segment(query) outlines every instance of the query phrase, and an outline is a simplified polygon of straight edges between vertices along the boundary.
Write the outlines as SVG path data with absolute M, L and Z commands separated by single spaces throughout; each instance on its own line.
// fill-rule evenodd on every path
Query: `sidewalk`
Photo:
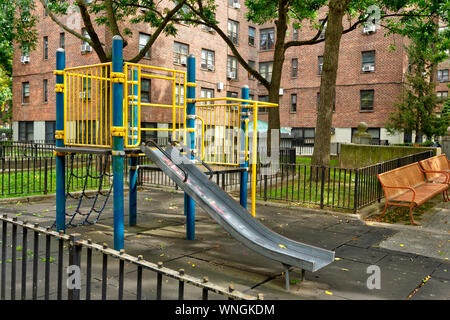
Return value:
M 269 206 L 257 204 L 257 219 L 274 231 L 294 240 L 336 251 L 336 261 L 315 273 L 307 272 L 305 282 L 300 281 L 299 269 L 291 272 L 291 290 L 287 293 L 284 288 L 285 281 L 281 264 L 274 262 L 251 251 L 233 239 L 200 208 L 196 208 L 196 241 L 186 241 L 183 211 L 183 194 L 164 190 L 153 189 L 138 192 L 138 227 L 128 227 L 127 206 L 125 202 L 125 249 L 130 254 L 143 255 L 146 260 L 154 262 L 163 261 L 165 266 L 177 270 L 184 267 L 187 274 L 199 277 L 208 276 L 211 282 L 227 286 L 231 281 L 237 290 L 253 295 L 263 293 L 266 299 L 450 299 L 450 225 L 450 203 L 442 203 L 425 214 L 421 227 L 394 225 L 366 222 L 344 216 L 313 213 L 298 209 Z M 46 226 L 53 223 L 55 215 L 55 198 L 30 203 L 2 204 L 0 212 Z M 84 239 L 91 239 L 95 242 L 113 244 L 113 231 L 112 200 L 111 198 L 97 225 L 79 227 L 75 229 L 69 229 L 68 233 L 81 233 Z M 381 289 L 368 289 L 367 280 L 371 274 L 366 271 L 370 265 L 379 266 L 381 274 Z M 67 201 L 67 212 L 73 211 L 74 200 Z

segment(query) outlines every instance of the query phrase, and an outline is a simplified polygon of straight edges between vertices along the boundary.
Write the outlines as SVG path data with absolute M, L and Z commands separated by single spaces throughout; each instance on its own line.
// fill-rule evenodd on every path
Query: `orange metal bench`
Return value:
M 415 163 L 405 166 L 377 175 L 377 177 L 382 185 L 385 196 L 385 207 L 382 213 L 378 219 L 379 220 L 383 217 L 387 209 L 388 205 L 409 207 L 409 213 L 411 222 L 413 225 L 417 225 L 413 218 L 412 214 L 413 208 L 421 205 L 438 194 L 443 193 L 443 201 L 447 201 L 446 192 L 448 188 L 449 175 L 445 173 L 446 179 L 441 183 L 437 183 L 431 182 L 425 177 L 424 172 L 419 165 L 419 163 Z
M 444 183 L 447 179 L 450 173 L 450 165 L 446 155 L 442 154 L 437 156 L 436 156 L 420 161 L 419 162 L 425 173 L 428 180 L 435 182 Z

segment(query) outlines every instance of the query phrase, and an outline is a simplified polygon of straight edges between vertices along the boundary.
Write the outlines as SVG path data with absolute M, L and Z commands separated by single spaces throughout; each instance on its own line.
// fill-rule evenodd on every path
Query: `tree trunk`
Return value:
M 325 33 L 325 45 L 323 57 L 323 65 L 320 88 L 320 94 L 317 118 L 314 148 L 312 159 L 312 164 L 318 166 L 329 166 L 330 156 L 331 129 L 332 123 L 333 106 L 336 94 L 336 82 L 339 54 L 340 42 L 343 30 L 342 19 L 350 0 L 331 0 L 329 4 L 329 8 L 327 26 Z
M 268 90 L 268 94 L 269 102 L 272 103 L 279 104 L 279 93 L 281 82 L 282 70 L 285 58 L 285 49 L 284 45 L 286 36 L 288 19 L 287 14 L 289 5 L 287 0 L 279 0 L 279 15 L 278 19 L 275 23 L 276 27 L 276 34 L 274 56 L 272 71 L 272 76 Z M 267 154 L 271 156 L 271 134 L 272 130 L 280 130 L 280 113 L 279 108 L 274 108 L 270 107 L 268 111 L 268 116 L 267 148 Z

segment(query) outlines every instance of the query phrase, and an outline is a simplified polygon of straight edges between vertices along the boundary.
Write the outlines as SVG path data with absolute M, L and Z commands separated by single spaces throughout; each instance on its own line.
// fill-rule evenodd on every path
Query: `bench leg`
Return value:
M 410 205 L 410 210 L 409 214 L 410 216 L 410 220 L 413 225 L 417 226 L 420 224 L 418 224 L 414 221 L 412 212 L 413 212 L 414 205 L 412 205 L 411 207 Z
M 387 209 L 388 205 L 388 201 L 386 199 L 385 202 L 385 206 L 383 212 L 381 214 L 377 219 L 377 221 L 381 221 L 381 220 L 383 217 Z

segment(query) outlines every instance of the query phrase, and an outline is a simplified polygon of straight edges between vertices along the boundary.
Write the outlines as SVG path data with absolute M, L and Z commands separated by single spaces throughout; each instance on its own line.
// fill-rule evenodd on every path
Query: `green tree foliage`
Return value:
M 176 35 L 177 30 L 175 24 L 174 19 L 179 17 L 187 0 L 175 1 L 168 6 L 160 1 L 146 0 L 108 0 L 102 1 L 96 0 L 89 2 L 82 0 L 75 0 L 71 2 L 63 0 L 39 0 L 53 21 L 70 34 L 88 43 L 96 53 L 101 62 L 107 62 L 111 61 L 112 55 L 111 48 L 101 40 L 98 34 L 101 27 L 107 27 L 113 36 L 118 35 L 122 37 L 124 41 L 124 47 L 128 46 L 128 39 L 136 35 L 130 28 L 118 23 L 120 21 L 128 21 L 132 24 L 145 23 L 154 29 L 147 44 L 143 47 L 137 55 L 127 61 L 136 62 L 142 59 L 149 50 L 156 40 L 162 33 L 167 36 Z M 75 11 L 81 15 L 82 22 L 85 29 L 88 35 L 81 34 L 79 30 L 67 25 L 64 16 Z
M 449 30 L 444 28 L 439 31 L 439 23 L 446 24 L 445 20 L 439 19 L 439 17 L 433 15 L 411 22 L 410 20 L 404 21 L 402 25 L 393 25 L 393 31 L 407 35 L 411 42 L 406 48 L 409 59 L 409 72 L 405 75 L 406 79 L 402 95 L 399 102 L 395 104 L 395 111 L 391 113 L 386 126 L 391 133 L 416 131 L 416 142 L 419 142 L 421 133 L 429 139 L 433 137 L 445 134 L 447 128 L 450 124 L 447 112 L 441 112 L 443 108 L 437 99 L 435 91 L 436 84 L 433 78 L 438 64 L 448 58 L 447 50 L 449 49 Z
M 37 37 L 37 34 L 35 29 L 36 19 L 32 14 L 35 6 L 33 0 L 2 0 L 0 3 L 0 97 L 1 121 L 5 123 L 10 121 L 12 112 L 12 59 L 14 44 L 20 49 L 28 50 L 34 48 Z

